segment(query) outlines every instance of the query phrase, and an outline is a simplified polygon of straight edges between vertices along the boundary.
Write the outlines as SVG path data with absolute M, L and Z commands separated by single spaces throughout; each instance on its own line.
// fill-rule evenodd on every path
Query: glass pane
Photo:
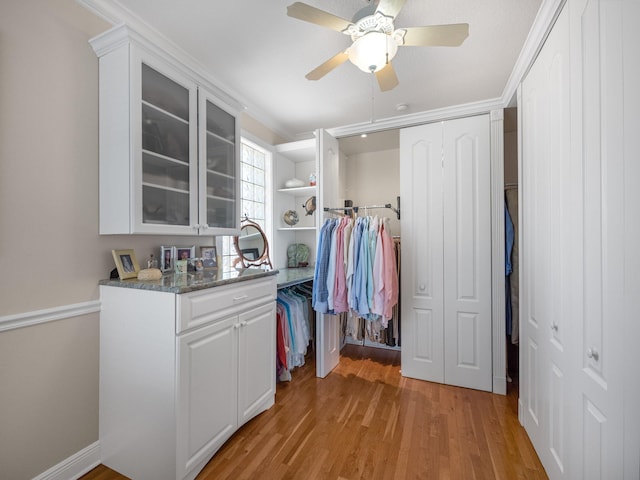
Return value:
M 220 175 L 210 171 L 207 171 L 207 196 L 214 196 L 233 200 L 235 199 L 235 180 L 231 177 Z
M 255 186 L 254 194 L 254 198 L 253 198 L 256 202 L 263 203 L 265 202 L 265 191 L 264 187 L 259 186 Z
M 249 219 L 253 219 L 254 217 L 254 202 L 247 200 L 243 200 L 242 205 L 242 214 L 243 218 L 246 215 Z
M 149 103 L 172 114 L 188 122 L 189 118 L 189 90 L 185 88 L 146 65 L 142 63 L 142 100 Z
M 235 142 L 235 121 L 234 117 L 207 100 L 207 131 L 215 134 L 231 142 Z
M 207 169 L 213 170 L 226 175 L 235 176 L 235 167 L 234 146 L 228 143 L 223 141 L 216 137 L 211 135 L 207 135 Z
M 169 157 L 187 163 L 189 162 L 189 124 L 172 117 L 149 106 L 143 104 L 142 109 L 142 141 L 143 149 Z
M 264 220 L 265 218 L 265 208 L 264 203 L 256 203 L 255 206 L 255 217 L 256 221 L 259 220 Z
M 265 168 L 265 157 L 264 153 L 256 150 L 252 149 L 254 153 L 253 157 L 254 161 L 253 165 L 257 168 L 264 170 Z
M 250 200 L 254 200 L 254 188 L 253 184 L 242 182 L 242 199 Z
M 227 228 L 233 228 L 235 225 L 234 218 L 235 220 L 235 202 L 223 199 L 209 197 L 207 203 L 207 223 L 210 227 Z
M 249 148 L 243 147 L 242 150 L 242 162 L 247 164 L 249 165 L 253 165 L 253 150 Z
M 188 192 L 180 192 L 147 186 L 143 186 L 143 223 L 178 225 L 189 225 L 189 197 Z
M 264 186 L 265 184 L 265 174 L 264 170 L 259 169 L 255 169 L 254 172 L 254 183 L 257 185 Z
M 243 163 L 242 166 L 242 181 L 246 182 L 253 183 L 254 174 L 253 169 L 253 167 L 249 165 Z
M 171 161 L 145 152 L 142 157 L 143 179 L 143 183 L 152 185 L 182 190 L 188 193 L 189 189 L 189 166 L 180 162 Z

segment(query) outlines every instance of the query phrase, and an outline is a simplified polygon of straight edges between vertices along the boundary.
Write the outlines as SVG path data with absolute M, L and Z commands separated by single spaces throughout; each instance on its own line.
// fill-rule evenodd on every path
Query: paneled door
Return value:
M 571 389 L 571 379 L 568 374 L 568 339 L 575 334 L 575 298 L 568 294 L 568 286 L 575 286 L 579 280 L 575 266 L 576 219 L 574 215 L 575 180 L 571 179 L 570 123 L 569 28 L 568 8 L 564 8 L 523 84 L 522 91 L 522 158 L 521 179 L 522 183 L 521 250 L 522 256 L 521 323 L 521 368 L 525 370 L 521 376 L 520 397 L 523 404 L 523 423 L 550 478 L 566 478 L 568 463 L 568 437 L 567 398 Z
M 338 206 L 338 185 L 339 147 L 337 139 L 323 130 L 318 130 L 316 134 L 317 156 L 320 160 L 319 191 L 317 202 L 316 216 L 322 215 L 324 206 Z M 316 375 L 322 378 L 326 377 L 339 363 L 340 355 L 340 322 L 338 316 L 318 313 L 316 319 L 317 348 L 316 353 Z M 316 232 L 319 233 L 319 227 Z
M 637 324 L 637 311 L 624 313 L 625 297 L 633 295 L 625 282 L 624 273 L 629 268 L 632 252 L 637 251 L 638 245 L 625 245 L 625 233 L 640 221 L 638 202 L 630 202 L 628 195 L 639 187 L 625 178 L 631 172 L 630 165 L 638 162 L 638 151 L 625 151 L 625 138 L 637 137 L 638 133 L 625 123 L 625 111 L 632 112 L 638 118 L 637 101 L 634 109 L 629 99 L 637 96 L 639 74 L 638 67 L 638 40 L 639 2 L 619 0 L 578 0 L 571 3 L 571 15 L 573 75 L 576 79 L 572 119 L 581 119 L 575 125 L 581 130 L 574 148 L 581 177 L 581 259 L 582 318 L 581 329 L 576 336 L 576 388 L 571 411 L 575 412 L 576 442 L 584 447 L 574 462 L 575 478 L 601 479 L 618 478 L 638 478 L 638 449 L 626 452 L 623 445 L 624 431 L 637 432 L 639 425 L 634 425 L 623 417 L 625 402 L 638 408 L 638 391 L 623 402 L 625 391 L 631 392 L 633 383 L 627 380 L 638 376 L 635 365 L 623 361 L 625 336 L 632 332 L 624 326 L 625 319 Z M 622 470 L 630 462 L 635 463 L 631 474 Z M 630 353 L 628 358 L 635 362 L 636 355 Z M 632 348 L 637 349 L 637 337 Z
M 492 391 L 491 258 L 490 152 L 490 123 L 488 115 L 467 118 L 409 128 L 401 130 L 401 192 L 410 200 L 403 202 L 402 230 L 403 234 L 402 281 L 403 334 L 402 367 L 403 375 L 421 379 L 484 390 Z

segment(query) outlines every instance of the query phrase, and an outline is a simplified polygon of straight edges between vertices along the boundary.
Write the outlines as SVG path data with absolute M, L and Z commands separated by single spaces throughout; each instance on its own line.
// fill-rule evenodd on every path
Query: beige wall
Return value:
M 353 200 L 354 205 L 379 205 L 390 203 L 395 207 L 396 203 L 396 197 L 400 195 L 399 160 L 399 149 L 391 149 L 382 151 L 352 155 L 344 159 L 344 169 L 346 174 L 344 181 L 344 190 L 340 192 L 342 197 Z M 400 235 L 400 222 L 393 211 L 388 209 L 376 209 L 367 212 L 371 215 L 390 217 L 391 235 Z M 359 216 L 365 215 L 365 211 L 360 211 Z
M 98 236 L 98 61 L 87 40 L 110 27 L 73 0 L 2 0 L 0 8 L 0 272 L 0 319 L 44 309 L 99 300 L 98 280 L 107 277 L 113 266 L 111 248 L 133 248 L 140 261 L 164 244 L 192 245 L 213 244 L 210 237 Z M 95 313 L 35 326 L 0 332 L 0 478 L 14 480 L 32 478 L 98 440 L 98 383 L 99 315 Z M 267 140 L 275 135 L 249 119 L 251 132 Z

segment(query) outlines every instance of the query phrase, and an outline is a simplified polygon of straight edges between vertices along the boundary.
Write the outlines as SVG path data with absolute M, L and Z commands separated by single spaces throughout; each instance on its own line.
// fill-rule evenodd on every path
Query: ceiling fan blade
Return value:
M 468 37 L 469 31 L 469 25 L 466 23 L 450 24 L 406 28 L 406 33 L 404 36 L 404 46 L 459 46 Z
M 397 86 L 399 82 L 394 69 L 391 63 L 388 63 L 386 66 L 377 72 L 375 74 L 381 91 L 387 91 L 392 89 Z
M 312 23 L 341 32 L 347 28 L 352 22 L 301 2 L 295 2 L 287 7 L 287 15 L 294 18 Z
M 389 16 L 395 18 L 398 14 L 404 5 L 407 0 L 380 0 L 375 12 L 380 12 L 386 16 Z
M 305 76 L 309 80 L 318 80 L 334 69 L 339 66 L 343 63 L 349 58 L 348 54 L 344 52 L 340 52 L 310 72 Z

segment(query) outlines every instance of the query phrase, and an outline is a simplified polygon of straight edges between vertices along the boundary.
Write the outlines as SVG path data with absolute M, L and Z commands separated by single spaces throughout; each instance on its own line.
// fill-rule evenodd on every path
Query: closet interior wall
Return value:
M 344 205 L 344 200 L 348 199 L 358 206 L 391 204 L 396 207 L 396 198 L 400 196 L 400 171 L 399 130 L 388 136 L 389 132 L 385 132 L 385 136 L 390 137 L 389 142 L 370 149 L 364 148 L 355 153 L 343 152 L 342 141 L 339 171 L 339 194 L 341 201 L 336 207 Z M 376 216 L 389 218 L 390 233 L 399 243 L 401 235 L 400 221 L 395 213 L 389 209 L 373 209 L 369 210 L 360 208 L 357 216 Z M 390 342 L 376 342 L 366 338 L 355 338 L 351 336 L 344 336 L 345 343 L 352 343 L 381 348 L 387 348 L 400 349 L 401 341 L 395 346 L 386 345 Z M 365 145 L 373 140 L 375 133 L 360 141 Z

